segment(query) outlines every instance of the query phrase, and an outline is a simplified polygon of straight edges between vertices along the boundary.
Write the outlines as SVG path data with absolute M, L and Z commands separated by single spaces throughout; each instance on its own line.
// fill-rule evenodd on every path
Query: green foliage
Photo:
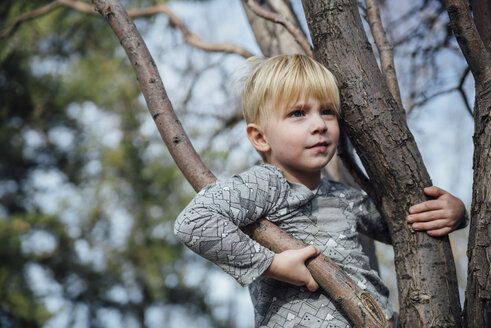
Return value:
M 172 235 L 173 221 L 190 197 L 188 187 L 167 153 L 154 154 L 149 150 L 157 144 L 164 147 L 157 137 L 142 136 L 141 125 L 150 117 L 139 99 L 140 91 L 133 73 L 117 41 L 103 19 L 64 8 L 59 8 L 46 15 L 24 24 L 9 38 L 0 41 L 0 222 L 0 327 L 40 327 L 59 312 L 69 312 L 69 317 L 75 318 L 75 311 L 82 306 L 86 309 L 88 325 L 92 327 L 106 326 L 99 312 L 104 309 L 118 312 L 122 318 L 129 318 L 145 326 L 147 312 L 151 307 L 180 306 L 190 317 L 203 318 L 213 326 L 224 327 L 227 323 L 214 317 L 205 295 L 206 289 L 201 285 L 191 285 L 183 278 L 190 265 L 189 256 Z M 50 1 L 10 1 L 0 3 L 0 31 L 9 26 L 17 16 Z M 57 297 L 72 305 L 48 311 L 45 300 L 50 297 Z M 32 270 L 41 273 L 45 285 L 36 287 L 39 277 L 33 275 Z M 51 179 L 58 181 L 53 188 Z M 51 242 L 41 247 L 46 240 Z

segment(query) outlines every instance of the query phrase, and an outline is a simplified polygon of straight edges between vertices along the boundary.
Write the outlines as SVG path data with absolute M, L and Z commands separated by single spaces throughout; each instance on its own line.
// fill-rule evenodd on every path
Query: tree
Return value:
M 73 327 L 75 323 L 93 327 L 105 327 L 125 322 L 129 325 L 149 325 L 150 312 L 167 307 L 173 310 L 160 311 L 164 322 L 180 311 L 191 317 L 204 326 L 230 326 L 226 317 L 216 315 L 207 299 L 206 284 L 196 286 L 188 282 L 183 272 L 187 270 L 208 270 L 192 264 L 188 254 L 172 237 L 172 221 L 190 197 L 177 168 L 163 152 L 148 153 L 147 149 L 159 141 L 144 136 L 141 128 L 149 115 L 135 115 L 135 110 L 145 113 L 138 99 L 140 93 L 130 67 L 118 53 L 120 46 L 99 16 L 88 16 L 66 8 L 60 8 L 35 21 L 33 25 L 19 28 L 12 37 L 0 41 L 0 147 L 2 151 L 0 162 L 0 235 L 3 241 L 0 247 L 0 327 L 39 327 L 47 322 L 59 326 Z M 13 1 L 0 3 L 0 16 L 6 27 L 21 13 L 36 10 L 39 3 L 34 1 Z M 94 79 L 93 70 L 108 74 Z
M 389 220 L 393 233 L 400 231 L 402 241 L 414 239 L 416 243 L 433 244 L 433 248 L 443 247 L 443 252 L 440 258 L 450 259 L 449 249 L 445 242 L 432 240 L 419 234 L 414 234 L 401 225 L 401 220 L 404 216 L 403 210 L 391 207 L 389 203 L 399 202 L 403 204 L 412 204 L 421 198 L 420 190 L 429 180 L 410 135 L 404 127 L 404 118 L 399 107 L 385 86 L 380 87 L 383 83 L 372 54 L 365 49 L 368 42 L 363 36 L 360 20 L 356 19 L 357 13 L 355 2 L 317 2 L 303 1 L 305 5 L 317 58 L 332 69 L 346 88 L 342 90 L 344 102 L 352 105 L 345 118 L 345 127 L 359 153 L 372 182 L 383 193 L 375 194 L 374 199 L 378 201 L 382 211 L 387 217 L 398 218 Z M 418 322 L 422 325 L 452 323 L 457 325 L 460 320 L 457 316 L 453 316 L 460 311 L 452 307 L 459 304 L 456 294 L 456 280 L 450 276 L 447 285 L 454 286 L 448 290 L 451 295 L 450 300 L 439 297 L 436 285 L 431 285 L 430 294 L 422 293 L 418 287 L 422 281 L 429 281 L 422 271 L 420 278 L 414 278 L 400 284 L 400 289 L 407 294 L 400 293 L 403 323 L 413 323 Z M 392 164 L 383 163 L 381 159 L 388 151 L 382 152 L 376 161 L 368 158 L 373 152 L 367 151 L 369 144 L 373 149 L 378 146 L 371 144 L 373 134 L 369 135 L 366 131 L 360 130 L 356 123 L 360 117 L 371 130 L 376 132 L 379 126 L 374 126 L 373 122 L 384 123 L 383 117 L 389 118 L 387 128 L 397 128 L 396 132 L 388 134 L 394 136 L 404 136 L 388 147 L 392 151 L 401 154 L 405 151 L 412 158 L 416 158 L 409 167 L 412 173 L 407 176 L 405 169 L 384 171 Z M 473 270 L 478 272 L 478 279 L 474 279 L 474 290 L 480 291 L 474 293 L 483 305 L 479 307 L 481 315 L 466 316 L 467 320 L 473 319 L 486 321 L 486 314 L 488 295 L 486 291 L 486 284 L 489 280 L 486 268 L 490 265 L 481 259 L 474 262 L 481 266 L 480 270 Z M 485 195 L 489 184 L 485 172 L 481 172 L 479 179 L 475 178 L 475 186 L 481 186 L 475 189 L 474 196 L 473 209 L 471 213 L 471 227 L 475 227 L 476 215 L 477 211 L 474 207 L 483 208 L 487 201 L 477 198 Z M 346 44 L 352 44 L 351 49 L 357 54 L 356 59 L 364 63 L 363 68 L 370 69 L 369 81 L 358 81 L 352 76 L 364 76 L 354 70 L 355 64 L 337 67 L 348 57 L 342 50 L 346 48 Z M 486 60 L 490 56 L 480 49 L 478 77 L 476 81 L 477 94 L 486 94 L 489 65 Z M 480 214 L 476 231 L 477 243 L 474 248 L 481 254 L 489 254 L 489 247 L 485 240 L 489 219 L 485 214 Z M 475 158 L 486 162 L 490 155 L 484 152 L 489 146 L 489 139 L 484 138 L 489 135 L 485 126 L 477 125 L 480 143 L 476 143 L 476 153 Z M 452 272 L 452 265 L 441 265 L 438 258 L 432 261 L 443 269 L 441 273 L 437 270 L 429 271 L 445 281 L 448 277 L 442 277 L 442 272 Z M 396 259 L 402 260 L 406 245 L 397 241 L 397 234 L 394 233 L 396 242 Z M 475 107 L 484 109 L 477 111 L 479 118 L 476 122 L 486 123 L 487 112 L 489 105 Z M 378 105 L 370 111 L 376 114 L 377 121 L 373 118 L 366 118 L 367 103 Z M 401 199 L 390 199 L 389 195 L 395 195 L 399 197 L 402 190 L 409 190 L 410 197 Z M 345 36 L 356 29 L 352 28 L 356 25 L 361 42 L 355 45 L 353 35 Z M 373 99 L 366 99 L 358 97 L 363 91 L 353 94 L 353 90 L 364 90 L 368 96 L 373 95 Z M 430 314 L 433 298 L 443 305 Z M 406 279 L 405 269 L 401 263 L 401 268 L 397 268 L 399 279 Z M 346 25 L 346 21 L 338 18 L 347 13 L 349 20 L 353 19 L 352 23 Z M 417 259 L 415 267 L 425 268 L 426 263 Z M 326 42 L 336 44 L 337 41 L 341 46 L 330 48 L 326 47 Z M 453 13 L 463 13 L 468 12 L 468 8 L 461 7 Z M 424 254 L 424 250 L 418 249 L 410 249 L 415 254 Z M 395 178 L 392 182 L 386 179 L 393 174 Z M 482 40 L 486 40 L 485 33 L 480 31 Z M 417 293 L 406 293 L 414 288 Z M 466 309 L 473 308 L 467 302 Z M 485 168 L 484 164 L 479 164 L 479 168 Z M 478 38 L 474 38 L 471 43 L 477 42 Z M 394 120 L 396 124 L 391 124 L 390 120 Z M 403 143 L 404 149 L 398 149 Z M 401 163 L 399 159 L 392 163 Z M 379 140 L 382 145 L 386 140 Z M 325 17 L 326 12 L 332 14 Z M 340 59 L 333 61 L 338 55 Z M 397 180 L 404 185 L 398 185 Z M 413 271 L 408 270 L 410 276 Z M 390 215 L 392 211 L 397 214 Z M 331 24 L 325 24 L 329 20 Z M 357 108 L 359 112 L 352 110 Z M 396 192 L 391 192 L 390 188 Z M 432 302 L 428 302 L 429 297 Z M 472 302 L 476 301 L 475 297 Z

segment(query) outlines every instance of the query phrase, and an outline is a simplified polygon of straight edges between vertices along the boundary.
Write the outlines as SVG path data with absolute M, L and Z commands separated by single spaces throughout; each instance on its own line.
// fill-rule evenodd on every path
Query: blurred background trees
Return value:
M 75 1 L 9 1 L 0 2 L 0 226 L 0 327 L 161 327 L 199 327 L 252 327 L 251 308 L 245 299 L 247 293 L 227 277 L 185 250 L 173 237 L 173 220 L 194 193 L 178 171 L 162 143 L 145 108 L 137 82 L 122 49 L 104 19 L 64 5 Z M 448 26 L 448 17 L 440 1 L 415 1 L 408 4 L 386 0 L 382 9 L 382 17 L 394 49 L 404 108 L 434 182 L 470 203 L 472 143 L 472 78 Z M 187 44 L 180 28 L 165 15 L 151 15 L 135 20 L 158 65 L 170 97 L 185 127 L 208 167 L 219 176 L 237 172 L 256 162 L 259 158 L 245 140 L 236 92 L 238 85 L 235 81 L 243 56 L 204 51 Z M 256 44 L 250 25 L 252 15 L 246 15 L 239 1 L 166 1 L 178 17 L 202 39 L 212 42 L 231 42 L 259 55 L 266 50 Z M 395 289 L 389 248 L 379 248 L 382 274 Z M 15 24 L 18 17 L 55 2 L 59 6 L 22 23 Z M 129 8 L 145 8 L 165 1 L 129 1 L 122 1 Z M 306 30 L 300 1 L 292 1 L 292 8 L 301 26 Z M 465 236 L 453 242 L 457 257 L 465 254 Z

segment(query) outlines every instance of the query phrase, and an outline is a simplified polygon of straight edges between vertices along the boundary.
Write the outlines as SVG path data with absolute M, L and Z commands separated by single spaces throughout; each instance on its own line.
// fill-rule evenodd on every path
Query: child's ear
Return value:
M 270 151 L 270 147 L 264 135 L 262 128 L 258 125 L 254 123 L 249 123 L 251 124 L 248 124 L 246 129 L 248 138 L 257 151 L 264 152 Z

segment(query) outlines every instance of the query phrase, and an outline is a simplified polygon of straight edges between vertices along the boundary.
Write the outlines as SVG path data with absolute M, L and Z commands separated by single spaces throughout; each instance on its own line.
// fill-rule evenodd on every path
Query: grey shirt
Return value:
M 248 285 L 254 307 L 256 327 L 348 327 L 353 326 L 349 320 L 323 291 L 311 292 L 304 287 L 295 286 L 260 276 L 271 264 L 274 255 L 272 251 L 262 246 L 242 232 L 240 228 L 264 217 L 308 245 L 315 245 L 327 256 L 333 260 L 362 288 L 371 294 L 388 319 L 392 316 L 393 311 L 388 301 L 388 291 L 375 271 L 370 269 L 368 259 L 363 253 L 357 238 L 358 231 L 378 240 L 389 243 L 390 237 L 387 227 L 370 199 L 357 190 L 340 183 L 322 179 L 318 188 L 312 191 L 302 184 L 288 182 L 279 168 L 266 163 L 227 179 L 220 180 L 200 191 L 179 216 L 175 224 L 175 234 L 181 241 L 198 254 L 215 263 L 244 286 Z

